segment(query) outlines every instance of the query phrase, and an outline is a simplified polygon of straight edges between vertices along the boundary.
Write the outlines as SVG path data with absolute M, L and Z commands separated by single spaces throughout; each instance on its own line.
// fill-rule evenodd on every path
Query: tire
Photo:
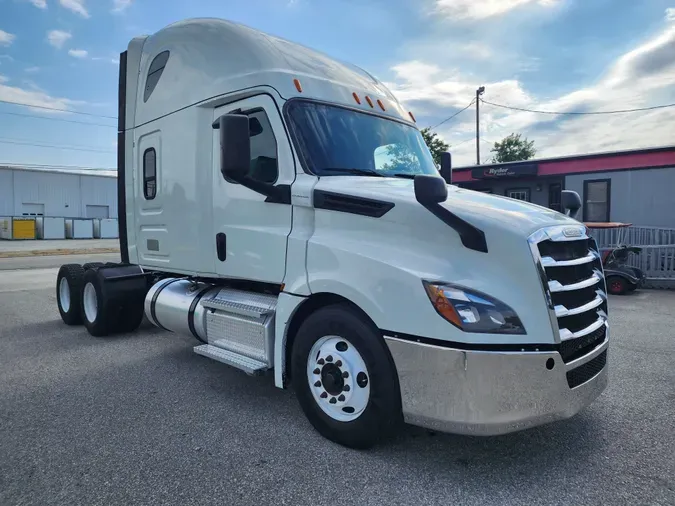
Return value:
M 95 268 L 103 267 L 105 264 L 101 262 L 89 262 L 91 263 L 86 263 L 83 265 L 83 269 L 86 270 L 90 269 Z
M 56 284 L 56 289 L 57 305 L 62 321 L 68 325 L 78 325 L 82 323 L 81 310 L 81 295 L 84 271 L 83 267 L 78 264 L 66 264 L 61 266 L 58 272 Z
M 81 314 L 84 325 L 92 336 L 99 337 L 106 336 L 116 331 L 116 320 L 117 312 L 110 302 L 104 297 L 101 280 L 96 270 L 89 269 L 85 271 L 82 285 L 81 306 Z
M 366 449 L 394 433 L 402 422 L 401 401 L 397 374 L 393 360 L 380 334 L 369 320 L 347 304 L 336 304 L 319 309 L 305 320 L 299 329 L 293 344 L 291 359 L 292 383 L 300 404 L 306 416 L 315 429 L 327 439 L 351 448 Z M 360 370 L 364 365 L 366 370 Z
M 609 276 L 606 281 L 608 292 L 613 295 L 623 295 L 627 293 L 628 285 L 626 281 L 622 278 L 618 276 Z

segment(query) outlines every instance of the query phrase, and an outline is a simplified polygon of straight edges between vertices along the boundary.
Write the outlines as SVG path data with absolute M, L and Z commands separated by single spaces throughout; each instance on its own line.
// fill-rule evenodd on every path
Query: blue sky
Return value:
M 149 0 L 0 0 L 0 99 L 116 117 L 117 59 L 132 36 L 153 32 L 184 17 L 224 17 L 318 49 L 362 66 L 387 83 L 415 114 L 421 126 L 435 125 L 469 103 L 479 85 L 486 85 L 485 100 L 519 107 L 564 111 L 624 109 L 675 102 L 675 0 L 353 0 L 203 0 L 184 2 Z M 491 142 L 517 131 L 534 140 L 540 156 L 549 156 L 674 144 L 675 108 L 622 115 L 582 117 L 553 117 L 501 109 L 484 104 L 481 109 L 482 158 L 488 158 Z M 115 168 L 115 119 L 74 115 L 0 103 L 0 162 Z M 475 122 L 473 107 L 436 129 L 451 145 L 456 165 L 475 164 Z M 24 143 L 72 147 L 76 149 L 29 146 Z M 84 125 L 54 119 L 95 123 Z

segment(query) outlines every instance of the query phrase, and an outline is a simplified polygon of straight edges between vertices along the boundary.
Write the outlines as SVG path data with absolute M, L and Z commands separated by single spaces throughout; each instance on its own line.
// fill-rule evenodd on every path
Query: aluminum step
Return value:
M 257 360 L 211 345 L 205 344 L 194 347 L 194 352 L 198 354 L 239 369 L 250 375 L 262 375 L 268 368 L 266 364 Z

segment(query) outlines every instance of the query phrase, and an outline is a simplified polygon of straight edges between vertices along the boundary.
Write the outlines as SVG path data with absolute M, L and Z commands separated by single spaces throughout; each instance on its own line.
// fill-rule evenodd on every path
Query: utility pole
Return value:
M 481 85 L 476 91 L 476 147 L 477 165 L 480 165 L 480 145 L 479 124 L 479 107 L 480 97 L 485 91 L 485 87 Z

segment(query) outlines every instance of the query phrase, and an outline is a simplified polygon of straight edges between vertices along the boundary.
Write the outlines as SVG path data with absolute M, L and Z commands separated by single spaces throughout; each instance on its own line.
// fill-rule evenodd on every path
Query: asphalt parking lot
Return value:
M 107 338 L 93 338 L 81 327 L 65 327 L 58 317 L 54 291 L 55 268 L 44 267 L 36 270 L 0 270 L 0 505 L 194 504 L 249 505 L 284 504 L 294 505 L 499 504 L 674 505 L 675 497 L 675 292 L 642 291 L 633 295 L 611 299 L 610 387 L 594 404 L 570 420 L 507 436 L 482 438 L 435 434 L 408 426 L 396 440 L 367 452 L 350 451 L 320 438 L 305 419 L 291 391 L 276 390 L 270 377 L 254 378 L 192 353 L 193 339 L 160 331 L 146 324 L 138 333 Z

